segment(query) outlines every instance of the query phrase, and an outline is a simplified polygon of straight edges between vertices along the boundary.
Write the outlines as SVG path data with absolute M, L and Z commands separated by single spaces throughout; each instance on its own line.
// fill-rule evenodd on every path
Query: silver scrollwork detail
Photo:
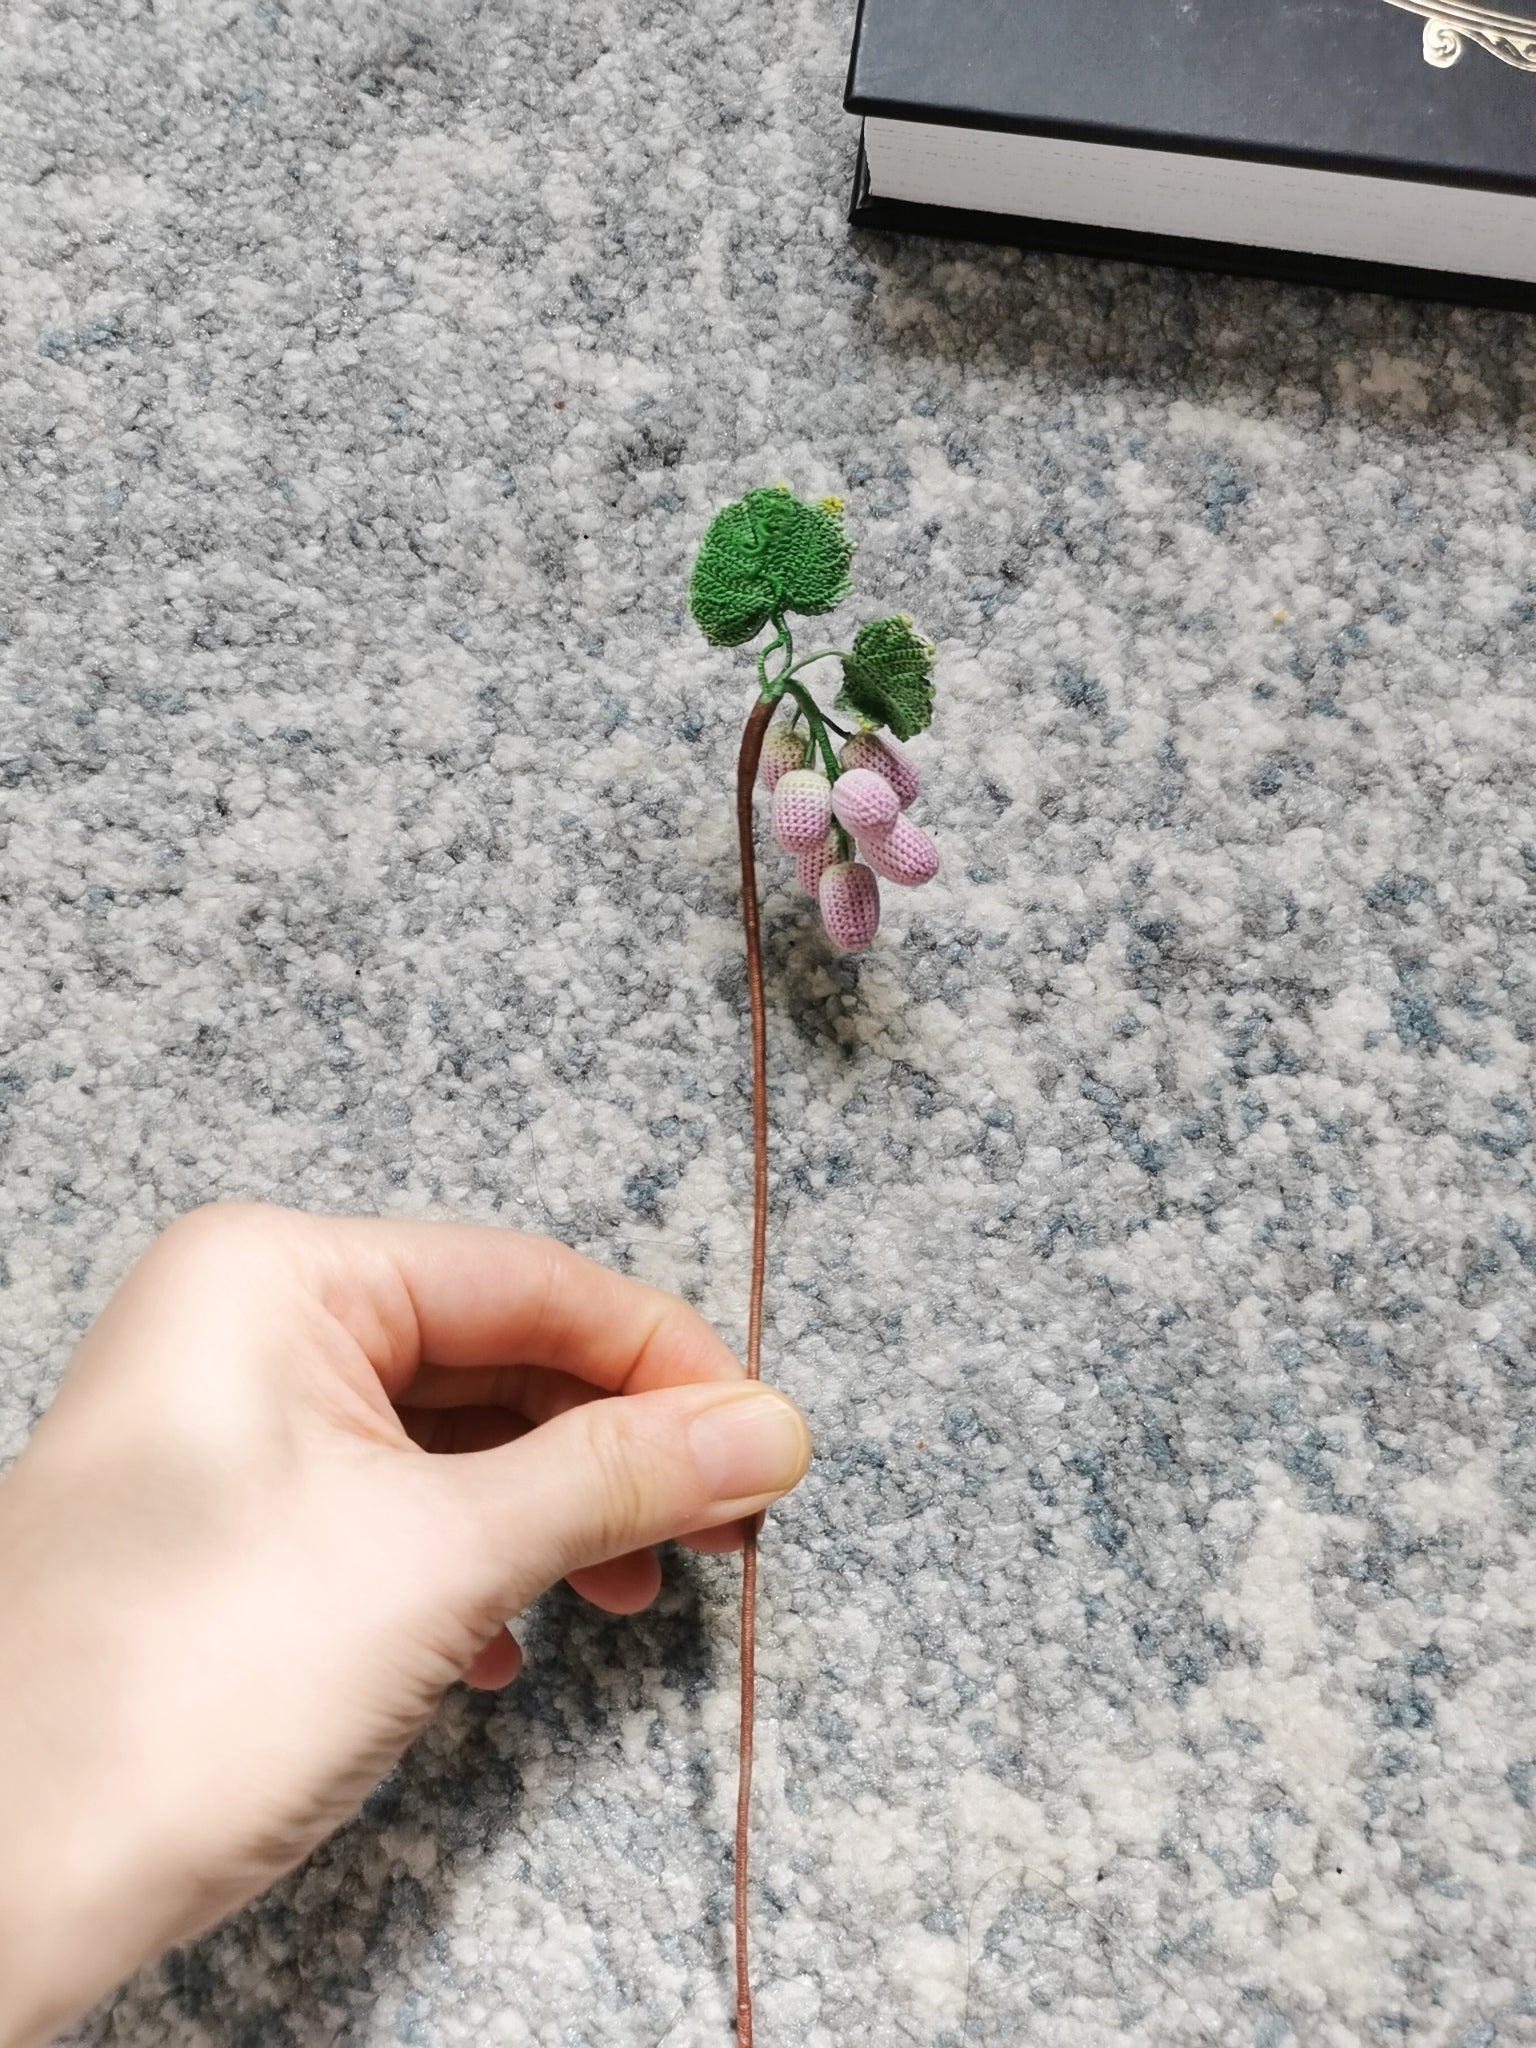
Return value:
M 1536 19 L 1511 14 L 1467 0 L 1386 0 L 1386 4 L 1424 18 L 1423 53 L 1426 62 L 1438 68 L 1449 68 L 1459 61 L 1468 42 L 1516 69 L 1536 72 Z

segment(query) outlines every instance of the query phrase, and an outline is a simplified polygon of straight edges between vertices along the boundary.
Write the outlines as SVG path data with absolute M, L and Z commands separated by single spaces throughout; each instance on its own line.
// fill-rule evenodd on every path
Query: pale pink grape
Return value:
M 814 770 L 792 770 L 781 777 L 774 791 L 771 826 L 773 837 L 784 850 L 793 853 L 809 852 L 821 843 L 832 821 L 832 785 L 827 777 Z
M 780 723 L 771 728 L 764 741 L 758 773 L 759 785 L 771 794 L 785 774 L 802 768 L 807 757 L 808 743 L 806 735 L 792 731 L 788 724 Z
M 829 867 L 821 879 L 818 895 L 822 917 L 832 943 L 842 952 L 861 951 L 873 942 L 879 925 L 880 907 L 878 883 L 870 868 L 857 862 L 839 862 Z
M 882 776 L 895 789 L 901 810 L 909 808 L 920 792 L 920 779 L 903 749 L 896 740 L 862 732 L 854 735 L 846 742 L 839 756 L 840 764 L 844 770 L 865 769 Z
M 902 887 L 917 887 L 933 879 L 939 868 L 939 851 L 927 833 L 903 815 L 884 832 L 858 835 L 858 845 L 861 856 L 878 875 Z
M 828 869 L 841 859 L 839 836 L 832 828 L 817 848 L 796 855 L 796 871 L 800 886 L 809 896 L 818 897 L 821 879 Z
M 832 802 L 834 814 L 840 823 L 854 833 L 881 831 L 893 824 L 900 812 L 898 796 L 891 783 L 870 769 L 854 768 L 843 773 L 833 786 Z

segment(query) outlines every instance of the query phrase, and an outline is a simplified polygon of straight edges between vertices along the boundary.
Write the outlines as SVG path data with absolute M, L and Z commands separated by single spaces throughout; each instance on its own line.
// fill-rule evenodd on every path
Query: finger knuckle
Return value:
M 170 1224 L 162 1234 L 161 1243 L 178 1251 L 230 1246 L 237 1243 L 252 1242 L 275 1233 L 287 1212 L 260 1202 L 210 1202 L 186 1212 Z
M 580 1415 L 592 1485 L 590 1517 L 581 1539 L 586 1556 L 576 1562 L 596 1562 L 632 1549 L 645 1530 L 647 1493 L 644 1462 L 620 1401 L 591 1403 Z

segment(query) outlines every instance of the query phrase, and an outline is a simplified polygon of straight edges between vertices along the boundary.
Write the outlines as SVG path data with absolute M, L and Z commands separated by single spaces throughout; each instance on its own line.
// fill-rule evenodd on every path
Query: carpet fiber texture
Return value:
M 1536 1212 L 1532 1128 L 1536 859 L 1536 327 L 1516 317 L 849 235 L 846 5 L 222 0 L 16 0 L 0 124 L 2 1180 L 0 1454 L 20 1446 L 78 1333 L 155 1230 L 187 1206 L 226 1197 L 529 1226 L 682 1292 L 740 1341 L 747 1237 L 746 1053 L 729 788 L 751 669 L 702 645 L 681 602 L 691 553 L 713 506 L 761 481 L 845 496 L 866 610 L 910 609 L 943 648 L 923 811 L 946 865 L 856 964 L 833 958 L 779 860 L 765 861 L 776 1143 L 767 1366 L 812 1416 L 819 1462 L 766 1539 L 757 1917 L 762 2047 L 1343 2048 L 1536 2042 Z M 673 1562 L 658 1610 L 620 1625 L 556 1596 L 533 1622 L 528 1677 L 500 1700 L 457 1698 L 357 1821 L 267 1900 L 129 1987 L 79 2038 L 151 2048 L 490 2043 L 691 2048 L 727 2041 L 735 1575 L 723 1562 Z

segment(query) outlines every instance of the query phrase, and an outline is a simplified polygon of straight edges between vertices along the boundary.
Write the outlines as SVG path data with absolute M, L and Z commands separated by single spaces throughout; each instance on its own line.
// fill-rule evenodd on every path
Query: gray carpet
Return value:
M 820 1458 L 766 1553 L 758 1924 L 763 2048 L 1536 2042 L 1536 1210 L 1532 1187 L 1536 327 L 1511 317 L 991 252 L 852 240 L 840 219 L 854 139 L 839 110 L 849 8 L 501 1 L 362 6 L 25 0 L 12 14 L 3 110 L 3 1172 L 1 1453 L 21 1443 L 78 1331 L 152 1232 L 185 1206 L 229 1196 L 534 1226 L 685 1293 L 739 1338 L 744 1290 L 745 1048 L 727 785 L 749 673 L 701 644 L 681 609 L 689 556 L 712 506 L 758 481 L 845 495 L 868 609 L 909 609 L 942 641 L 941 716 L 922 746 L 941 881 L 891 906 L 878 952 L 840 964 L 768 862 L 777 1177 L 770 1366 L 814 1417 Z M 147 2048 L 489 2043 L 687 2048 L 726 2041 L 733 1574 L 677 1562 L 657 1613 L 622 1626 L 551 1600 L 523 1683 L 495 1703 L 459 1698 L 354 1826 L 263 1904 L 130 1987 L 80 2038 Z

